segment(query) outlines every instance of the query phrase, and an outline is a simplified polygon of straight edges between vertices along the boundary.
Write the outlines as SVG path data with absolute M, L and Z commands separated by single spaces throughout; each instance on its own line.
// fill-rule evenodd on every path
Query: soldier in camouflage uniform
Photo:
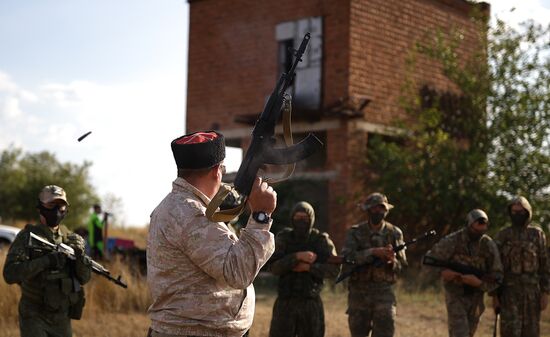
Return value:
M 436 244 L 426 255 L 442 261 L 462 264 L 485 272 L 486 277 L 480 279 L 474 275 L 465 275 L 449 269 L 441 269 L 440 273 L 444 283 L 446 304 L 448 317 L 449 337 L 469 337 L 473 336 L 477 328 L 481 315 L 485 309 L 483 299 L 484 292 L 492 291 L 497 288 L 502 279 L 502 266 L 497 247 L 493 240 L 485 233 L 488 228 L 488 218 L 485 212 L 479 209 L 475 209 L 468 213 L 466 227 L 448 235 Z
M 21 299 L 19 305 L 19 324 L 22 337 L 46 337 L 50 336 L 63 337 L 72 336 L 71 319 L 80 319 L 84 303 L 84 294 L 81 286 L 89 281 L 91 274 L 91 261 L 84 254 L 85 243 L 82 237 L 69 231 L 66 227 L 60 224 L 66 214 L 68 205 L 65 192 L 62 188 L 54 185 L 48 185 L 39 194 L 38 208 L 40 215 L 40 225 L 27 225 L 17 236 L 9 250 L 4 267 L 3 274 L 5 279 L 8 284 L 18 283 L 21 287 Z M 64 254 L 59 252 L 46 252 L 30 249 L 29 245 L 30 233 L 37 235 L 55 244 L 64 243 L 75 249 L 76 261 L 68 260 Z
M 359 337 L 368 336 L 372 329 L 372 337 L 394 336 L 394 323 L 396 312 L 396 300 L 393 287 L 396 281 L 399 272 L 407 263 L 404 249 L 396 255 L 393 251 L 393 247 L 403 243 L 403 234 L 399 228 L 384 220 L 387 214 L 393 205 L 389 204 L 386 196 L 380 193 L 373 193 L 367 197 L 363 209 L 368 213 L 368 221 L 352 226 L 348 232 L 342 253 L 348 261 L 358 264 L 368 264 L 368 267 L 350 277 L 348 286 L 349 290 L 347 315 L 352 337 Z M 344 265 L 343 272 L 352 267 Z
M 504 268 L 504 280 L 503 285 L 500 289 L 500 295 L 493 293 L 493 304 L 496 310 L 501 310 L 501 337 L 534 337 L 540 335 L 540 323 L 541 311 L 545 310 L 548 303 L 548 295 L 550 291 L 550 265 L 545 235 L 540 227 L 530 224 L 532 209 L 527 199 L 520 196 L 512 200 L 508 207 L 512 225 L 501 230 L 495 237 L 495 241 L 499 249 Z
M 329 256 L 336 256 L 336 249 L 328 234 L 320 232 L 313 227 L 315 219 L 314 208 L 308 203 L 303 201 L 296 204 L 291 213 L 292 228 L 287 228 L 278 233 L 275 244 L 276 248 L 272 259 L 271 270 L 275 275 L 279 275 L 278 296 L 274 305 L 269 337 L 292 337 L 296 336 L 323 337 L 325 331 L 323 306 L 320 296 L 324 278 L 337 276 L 339 269 L 338 265 L 325 263 Z

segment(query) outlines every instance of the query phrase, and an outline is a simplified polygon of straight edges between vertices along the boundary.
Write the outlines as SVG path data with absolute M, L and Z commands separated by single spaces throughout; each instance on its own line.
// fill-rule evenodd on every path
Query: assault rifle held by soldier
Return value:
M 74 260 L 76 259 L 75 253 L 73 248 L 63 243 L 56 245 L 37 235 L 33 233 L 30 233 L 29 242 L 29 247 L 34 250 L 38 251 L 42 250 L 51 251 L 55 251 L 60 252 L 66 255 L 69 259 Z M 106 278 L 110 281 L 124 288 L 127 288 L 127 286 L 121 279 L 120 275 L 116 278 L 112 277 L 110 273 L 107 269 L 97 262 L 90 258 L 92 270 L 93 272 L 102 276 Z
M 494 275 L 487 273 L 477 268 L 469 266 L 459 263 L 450 261 L 446 261 L 440 260 L 430 256 L 426 255 L 423 259 L 423 264 L 429 266 L 442 268 L 449 269 L 460 274 L 465 275 L 474 275 L 479 279 L 483 281 L 490 282 L 495 282 L 500 285 L 502 280 L 496 279 Z M 464 284 L 464 293 L 470 293 L 475 289 L 472 287 Z
M 282 73 L 259 118 L 256 122 L 252 134 L 252 141 L 236 174 L 234 185 L 237 192 L 245 197 L 249 195 L 258 171 L 264 164 L 279 165 L 286 165 L 293 164 L 310 156 L 324 144 L 311 133 L 300 142 L 294 145 L 288 144 L 288 138 L 291 139 L 290 116 L 286 122 L 285 129 L 285 140 L 289 146 L 281 148 L 275 148 L 275 128 L 280 118 L 282 108 L 290 103 L 290 96 L 286 92 L 291 85 L 295 76 L 295 70 L 303 55 L 310 39 L 310 33 L 306 33 L 298 49 L 294 51 L 295 59 L 287 73 Z M 245 199 L 240 207 L 214 213 L 225 197 L 229 193 L 229 189 L 221 190 L 213 199 L 206 212 L 208 219 L 218 221 L 230 221 L 241 212 L 246 200 Z M 286 172 L 288 177 L 293 171 L 293 167 Z
M 373 261 L 369 263 L 354 266 L 349 272 L 343 273 L 337 278 L 335 284 L 337 284 L 349 277 L 355 273 L 359 272 L 370 266 L 375 267 L 380 267 L 385 263 L 379 258 L 375 256 Z M 423 240 L 436 235 L 435 229 L 425 233 L 420 236 L 402 244 L 393 247 L 393 252 L 397 253 L 402 250 L 413 244 L 415 244 L 419 241 Z M 344 257 L 336 257 L 334 258 L 328 260 L 330 261 L 344 263 L 351 263 Z
M 488 281 L 495 281 L 495 277 L 477 268 L 458 263 L 457 262 L 447 261 L 440 260 L 430 256 L 426 255 L 423 259 L 423 264 L 429 266 L 442 268 L 449 269 L 458 273 L 465 275 L 473 275 L 481 280 Z

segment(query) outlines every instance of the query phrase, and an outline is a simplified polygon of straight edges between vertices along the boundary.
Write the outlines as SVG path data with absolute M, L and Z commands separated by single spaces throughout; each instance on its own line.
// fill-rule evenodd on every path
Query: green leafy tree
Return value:
M 415 122 L 406 135 L 392 141 L 379 137 L 370 137 L 369 142 L 368 164 L 373 176 L 368 187 L 383 190 L 398 207 L 391 213 L 393 219 L 409 225 L 408 232 L 419 232 L 431 227 L 444 234 L 463 225 L 466 213 L 473 208 L 481 208 L 488 211 L 494 229 L 503 225 L 508 221 L 505 209 L 507 200 L 513 195 L 522 194 L 531 201 L 535 209 L 535 221 L 544 224 L 548 219 L 550 183 L 548 105 L 550 101 L 549 88 L 549 29 L 530 22 L 523 25 L 520 31 L 512 29 L 500 20 L 494 28 L 487 28 L 485 20 L 477 20 L 480 31 L 477 51 L 466 57 L 461 49 L 464 34 L 458 30 L 450 36 L 439 32 L 415 47 L 409 60 L 409 66 L 414 67 L 417 58 L 426 57 L 439 62 L 444 74 L 457 88 L 452 92 L 440 92 L 417 82 L 410 76 L 404 87 L 403 106 Z
M 500 193 L 508 197 L 517 194 L 522 194 L 529 199 L 534 209 L 534 221 L 541 225 L 549 225 L 550 215 L 550 25 L 544 27 L 531 21 L 523 23 L 518 30 L 510 29 L 503 21 L 498 21 L 492 33 L 492 41 L 490 45 L 491 93 L 488 97 L 488 122 L 492 138 L 492 146 L 489 158 L 490 170 L 489 182 Z
M 36 208 L 38 200 L 37 195 L 44 186 L 52 184 L 60 186 L 65 189 L 70 206 L 68 215 L 63 223 L 72 228 L 85 224 L 91 205 L 99 200 L 90 182 L 89 171 L 91 163 L 85 162 L 81 165 L 59 162 L 54 155 L 48 152 L 32 153 L 23 153 L 21 149 L 10 148 L 1 152 L 0 161 L 0 181 L 2 185 L 0 189 L 0 215 L 5 220 L 22 220 L 36 223 L 38 216 Z

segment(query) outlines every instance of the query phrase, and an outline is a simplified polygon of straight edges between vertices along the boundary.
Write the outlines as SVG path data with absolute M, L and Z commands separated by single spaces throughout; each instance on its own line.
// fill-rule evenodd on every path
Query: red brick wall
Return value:
M 187 115 L 187 128 L 189 132 L 211 127 L 212 123 L 218 123 L 222 130 L 244 126 L 233 122 L 234 115 L 251 114 L 259 114 L 279 75 L 277 71 L 277 43 L 275 37 L 275 28 L 277 23 L 315 16 L 324 16 L 324 34 L 323 69 L 325 102 L 331 102 L 346 93 L 347 88 L 349 63 L 349 0 L 281 0 L 277 1 L 233 0 L 203 0 L 191 1 L 190 16 Z
M 439 30 L 448 32 L 457 28 L 464 31 L 464 53 L 471 53 L 475 45 L 475 34 L 467 12 L 469 6 L 463 0 L 400 0 L 396 1 L 382 0 L 351 0 L 350 55 L 350 75 L 349 90 L 351 94 L 369 96 L 372 100 L 366 110 L 365 118 L 368 122 L 387 124 L 398 118 L 406 117 L 400 106 L 399 99 L 402 94 L 401 89 L 406 79 L 405 60 L 416 40 L 424 40 L 427 33 Z M 429 84 L 442 89 L 453 88 L 442 74 L 438 65 L 424 58 L 417 58 L 414 77 L 420 84 Z

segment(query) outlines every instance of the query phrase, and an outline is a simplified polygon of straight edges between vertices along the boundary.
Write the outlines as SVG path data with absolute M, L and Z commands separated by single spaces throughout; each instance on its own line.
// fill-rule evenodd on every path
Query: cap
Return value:
M 201 169 L 211 167 L 221 162 L 225 157 L 225 139 L 223 135 L 214 131 L 206 131 L 202 132 L 197 132 L 185 135 L 173 140 L 171 143 L 172 150 L 178 169 Z
M 467 225 L 469 226 L 476 221 L 480 219 L 484 219 L 486 223 L 487 221 L 488 223 L 488 217 L 487 215 L 483 210 L 479 209 L 474 209 L 469 212 L 467 216 Z
M 46 185 L 41 191 L 38 196 L 41 203 L 46 204 L 51 203 L 57 200 L 60 200 L 64 202 L 68 205 L 70 205 L 69 204 L 66 197 L 66 193 L 63 188 L 60 187 L 55 185 Z
M 362 207 L 365 211 L 374 206 L 379 205 L 384 205 L 388 211 L 394 207 L 394 206 L 388 202 L 388 200 L 386 196 L 378 192 L 376 192 L 369 195 L 366 200 Z

